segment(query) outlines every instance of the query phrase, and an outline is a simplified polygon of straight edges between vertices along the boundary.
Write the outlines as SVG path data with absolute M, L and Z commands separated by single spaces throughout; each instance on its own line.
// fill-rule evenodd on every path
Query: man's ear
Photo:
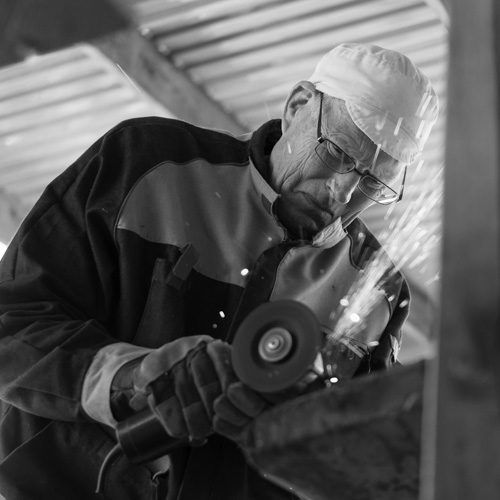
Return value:
M 312 82 L 306 81 L 302 81 L 293 86 L 287 98 L 284 109 L 282 120 L 282 132 L 284 133 L 288 128 L 299 110 L 310 101 L 319 93 Z

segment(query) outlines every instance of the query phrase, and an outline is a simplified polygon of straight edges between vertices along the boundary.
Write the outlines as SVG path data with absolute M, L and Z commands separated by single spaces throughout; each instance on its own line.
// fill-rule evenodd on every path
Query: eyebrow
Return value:
M 346 153 L 344 149 L 339 146 L 337 142 L 331 139 L 325 139 L 331 142 L 351 160 L 359 171 L 363 174 L 367 174 L 376 180 L 387 184 L 393 181 L 399 177 L 404 169 L 398 172 L 394 175 L 390 175 L 388 176 L 386 172 L 385 161 L 381 165 L 376 163 L 379 158 L 380 152 L 384 152 L 382 149 L 380 144 L 376 144 L 365 134 L 367 140 L 369 140 L 376 145 L 376 151 L 374 156 L 370 161 L 368 165 L 360 160 L 356 161 L 353 157 Z M 342 139 L 341 135 L 347 136 L 341 132 L 337 132 L 331 135 L 338 136 Z M 374 173 L 370 170 L 374 167 Z M 396 166 L 401 165 L 398 161 Z
M 335 138 L 324 138 L 332 143 L 349 159 L 353 162 L 356 167 L 363 171 L 368 170 L 374 165 L 374 161 L 378 160 L 379 153 L 381 149 L 377 145 L 377 151 L 374 159 L 373 157 L 368 161 L 362 161 L 365 159 L 359 159 L 357 160 L 352 156 L 347 153 L 344 148 L 340 146 L 336 139 L 340 138 L 342 142 L 347 144 L 350 138 L 352 142 L 352 137 L 348 136 L 344 133 L 340 132 L 335 132 L 331 135 Z M 356 148 L 357 152 L 362 148 Z

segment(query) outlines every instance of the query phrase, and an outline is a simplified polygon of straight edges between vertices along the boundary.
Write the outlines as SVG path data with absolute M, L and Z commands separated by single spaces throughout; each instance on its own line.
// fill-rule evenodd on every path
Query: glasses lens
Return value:
M 389 187 L 373 178 L 369 176 L 365 176 L 361 178 L 358 186 L 360 190 L 364 195 L 373 200 L 381 204 L 388 204 L 393 202 L 397 200 L 399 196 L 398 192 Z
M 336 172 L 341 173 L 346 173 L 352 171 L 355 167 L 355 165 L 351 159 L 339 148 L 333 143 L 327 140 L 324 140 L 316 146 L 315 150 L 318 157 L 327 167 Z

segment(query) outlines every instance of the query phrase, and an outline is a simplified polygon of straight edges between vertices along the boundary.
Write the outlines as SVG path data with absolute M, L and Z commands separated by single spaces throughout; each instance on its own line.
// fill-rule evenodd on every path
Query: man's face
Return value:
M 319 95 L 312 86 L 302 85 L 287 103 L 283 123 L 284 134 L 271 152 L 271 185 L 280 196 L 277 202 L 277 214 L 282 224 L 297 237 L 310 238 L 340 217 L 342 221 L 350 220 L 356 215 L 374 203 L 357 188 L 361 175 L 355 171 L 344 173 L 338 173 L 325 166 L 316 153 L 319 106 Z M 356 169 L 361 172 L 369 172 L 385 183 L 398 186 L 398 180 L 403 169 L 401 164 L 379 149 L 354 123 L 348 114 L 343 102 L 324 96 L 323 103 L 321 133 L 323 137 L 332 141 L 355 161 Z

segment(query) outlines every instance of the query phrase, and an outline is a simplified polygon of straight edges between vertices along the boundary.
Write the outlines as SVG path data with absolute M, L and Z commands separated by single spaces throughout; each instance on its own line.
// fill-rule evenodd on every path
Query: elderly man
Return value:
M 63 499 L 92 499 L 99 468 L 114 443 L 116 424 L 152 404 L 173 444 L 165 456 L 136 465 L 123 456 L 112 463 L 102 487 L 108 499 L 246 500 L 289 499 L 293 496 L 268 482 L 247 465 L 237 442 L 245 425 L 267 408 L 267 401 L 237 379 L 230 364 L 231 337 L 243 319 L 261 303 L 291 298 L 310 306 L 325 329 L 335 329 L 333 312 L 379 244 L 357 216 L 372 203 L 396 203 L 402 196 L 406 168 L 420 152 L 437 116 L 438 102 L 429 80 L 403 55 L 375 46 L 343 44 L 330 51 L 319 63 L 312 77 L 295 85 L 287 98 L 282 119 L 269 121 L 249 137 L 238 138 L 178 121 L 155 118 L 131 119 L 113 128 L 50 185 L 22 225 L 2 261 L 0 276 L 0 454 L 0 492 L 9 500 L 38 498 Z M 394 272 L 381 289 L 372 291 L 382 297 L 367 319 L 362 338 L 377 339 L 377 347 L 366 347 L 367 358 L 352 365 L 342 377 L 388 367 L 394 363 L 410 296 L 403 276 Z

